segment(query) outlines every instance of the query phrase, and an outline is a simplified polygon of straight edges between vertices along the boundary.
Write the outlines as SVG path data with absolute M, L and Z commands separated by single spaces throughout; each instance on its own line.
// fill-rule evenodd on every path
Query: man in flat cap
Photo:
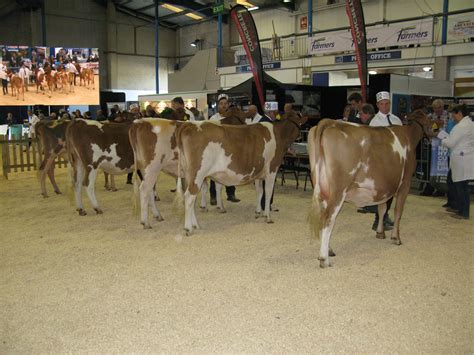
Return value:
M 376 94 L 377 106 L 379 110 L 377 114 L 373 118 L 370 123 L 370 126 L 385 126 L 398 125 L 402 125 L 402 121 L 395 115 L 390 112 L 390 93 L 386 91 L 382 91 Z

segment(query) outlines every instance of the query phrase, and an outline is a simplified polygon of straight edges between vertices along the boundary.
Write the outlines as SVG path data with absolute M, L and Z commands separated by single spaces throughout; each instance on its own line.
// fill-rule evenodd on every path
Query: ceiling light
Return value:
M 242 5 L 248 8 L 252 8 L 256 6 L 255 5 L 250 3 L 250 2 L 243 0 L 237 0 L 237 4 L 238 4 Z
M 375 70 L 369 70 L 368 73 L 370 75 L 376 75 L 377 73 L 377 71 Z
M 249 8 L 248 7 L 248 11 L 252 11 L 257 10 L 260 8 L 258 6 L 254 6 Z
M 161 5 L 162 7 L 174 12 L 181 12 L 184 10 L 176 6 L 168 4 L 163 4 Z
M 199 39 L 195 39 L 194 41 L 189 44 L 193 47 L 199 47 L 201 43 L 201 40 Z
M 200 20 L 204 18 L 203 17 L 193 13 L 189 13 L 185 15 L 191 18 L 196 20 Z
M 426 66 L 422 68 L 424 72 L 428 72 L 432 71 L 432 67 L 430 66 Z

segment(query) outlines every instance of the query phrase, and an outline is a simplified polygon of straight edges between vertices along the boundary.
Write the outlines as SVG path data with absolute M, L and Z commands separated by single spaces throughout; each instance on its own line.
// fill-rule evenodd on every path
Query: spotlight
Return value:
M 189 44 L 193 47 L 199 47 L 201 42 L 201 40 L 199 39 L 195 39 L 194 41 Z
M 432 67 L 430 66 L 426 66 L 422 68 L 424 72 L 428 72 L 432 71 Z
M 369 70 L 368 73 L 370 75 L 376 75 L 377 73 L 377 71 L 375 70 Z

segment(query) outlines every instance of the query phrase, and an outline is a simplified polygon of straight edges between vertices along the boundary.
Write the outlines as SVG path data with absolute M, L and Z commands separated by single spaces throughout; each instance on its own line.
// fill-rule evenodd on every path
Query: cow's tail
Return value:
M 138 176 L 138 166 L 137 151 L 138 147 L 137 142 L 137 130 L 138 128 L 136 124 L 131 124 L 129 131 L 129 139 L 133 150 L 134 160 L 133 188 L 132 200 L 133 212 L 134 217 L 138 217 L 140 212 L 140 184 Z
M 66 153 L 68 161 L 68 177 L 66 186 L 65 190 L 68 198 L 71 204 L 74 205 L 75 203 L 74 189 L 75 187 L 75 174 L 77 174 L 74 168 L 74 164 L 76 164 L 73 153 L 73 149 L 72 144 L 66 144 Z M 66 128 L 65 137 L 65 142 L 71 141 L 67 137 L 71 134 L 70 129 L 72 129 L 73 124 L 71 124 Z
M 184 156 L 182 148 L 181 136 L 180 132 L 179 127 L 175 130 L 178 153 L 178 168 L 177 175 L 176 192 L 175 197 L 173 203 L 173 212 L 178 215 L 184 215 L 184 195 L 182 182 L 183 174 L 182 172 L 184 163 Z
M 314 188 L 312 203 L 308 216 L 308 222 L 310 226 L 310 235 L 312 239 L 319 239 L 322 223 L 322 207 L 320 174 L 325 162 L 323 151 L 321 145 L 321 137 L 324 130 L 324 122 L 320 122 L 318 126 L 311 128 L 308 134 L 308 148 L 311 171 L 311 177 Z
M 36 154 L 35 159 L 35 165 L 37 178 L 40 179 L 41 171 L 44 167 L 43 157 L 42 150 L 43 149 L 41 141 L 41 135 L 38 129 L 39 128 L 36 129 L 35 138 L 36 142 L 32 142 L 32 144 L 36 144 L 36 149 L 37 149 L 35 153 Z

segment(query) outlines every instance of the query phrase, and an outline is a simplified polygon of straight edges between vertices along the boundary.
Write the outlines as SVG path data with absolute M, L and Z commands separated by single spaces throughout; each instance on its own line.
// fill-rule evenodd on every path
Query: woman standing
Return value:
M 456 192 L 457 211 L 452 217 L 460 219 L 469 219 L 469 209 L 470 199 L 468 181 L 474 179 L 474 124 L 468 115 L 468 111 L 466 105 L 457 104 L 452 109 L 452 116 L 456 124 L 448 136 L 445 131 L 441 131 L 438 137 L 442 139 L 442 144 L 450 149 L 450 166 L 452 173 L 452 178 Z

